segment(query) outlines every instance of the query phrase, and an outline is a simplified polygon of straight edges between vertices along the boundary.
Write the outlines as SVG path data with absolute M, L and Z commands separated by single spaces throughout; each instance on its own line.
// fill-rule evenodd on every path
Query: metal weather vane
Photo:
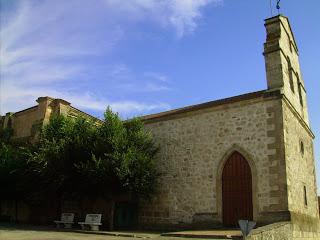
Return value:
M 280 7 L 281 9 L 280 5 L 280 1 L 282 0 L 277 0 L 277 4 L 276 7 L 278 11 L 278 14 L 280 14 Z
M 280 13 L 280 8 L 281 8 L 280 4 L 281 0 L 276 0 L 276 8 L 278 12 L 279 15 Z M 270 11 L 272 17 L 273 15 L 273 3 L 272 5 L 273 0 L 269 0 L 270 2 Z

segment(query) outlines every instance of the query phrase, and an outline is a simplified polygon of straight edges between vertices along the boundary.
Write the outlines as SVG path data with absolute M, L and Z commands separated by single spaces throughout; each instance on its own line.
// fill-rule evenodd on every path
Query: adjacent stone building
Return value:
M 246 219 L 256 221 L 258 225 L 274 224 L 267 228 L 256 232 L 251 239 L 265 239 L 267 233 L 279 238 L 271 239 L 320 239 L 319 228 L 319 207 L 317 195 L 313 142 L 314 136 L 310 127 L 307 106 L 307 98 L 304 81 L 300 69 L 298 48 L 289 21 L 286 17 L 281 15 L 265 20 L 267 36 L 264 46 L 264 52 L 268 89 L 243 95 L 173 110 L 143 117 L 147 129 L 151 131 L 156 142 L 161 147 L 157 160 L 157 166 L 160 174 L 158 191 L 151 200 L 140 202 L 138 221 L 140 226 L 151 228 L 191 228 L 236 227 L 238 219 Z M 13 114 L 9 113 L 1 119 L 3 127 L 10 126 L 14 129 L 14 137 L 36 139 L 38 130 L 49 118 L 52 113 L 62 113 L 72 116 L 83 115 L 92 117 L 71 106 L 64 99 L 38 98 L 39 105 Z
M 39 97 L 37 100 L 38 105 L 28 108 L 18 112 L 12 113 L 8 113 L 4 116 L 0 116 L 0 128 L 4 129 L 7 128 L 13 128 L 13 138 L 19 140 L 28 141 L 32 142 L 36 140 L 40 132 L 41 127 L 49 121 L 50 117 L 54 114 L 63 114 L 70 117 L 76 117 L 81 116 L 90 119 L 94 122 L 98 123 L 102 121 L 74 107 L 68 102 L 62 99 L 56 99 L 49 97 Z

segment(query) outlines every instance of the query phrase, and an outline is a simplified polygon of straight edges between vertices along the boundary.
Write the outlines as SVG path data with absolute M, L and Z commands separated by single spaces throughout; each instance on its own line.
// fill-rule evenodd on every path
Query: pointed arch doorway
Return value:
M 223 168 L 222 177 L 222 201 L 223 223 L 224 226 L 233 227 L 238 225 L 238 220 L 240 219 L 253 220 L 252 188 L 252 175 L 251 171 L 250 166 L 245 158 L 238 152 L 233 152 L 228 159 L 225 164 Z

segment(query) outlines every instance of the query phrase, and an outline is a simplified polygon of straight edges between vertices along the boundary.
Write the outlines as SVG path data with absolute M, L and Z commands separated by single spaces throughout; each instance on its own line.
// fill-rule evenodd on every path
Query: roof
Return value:
M 87 113 L 79 109 L 72 106 L 70 106 L 70 108 L 78 112 L 79 112 L 84 115 L 91 118 L 100 123 L 101 123 L 104 121 Z
M 272 96 L 276 95 L 281 92 L 279 91 L 275 91 L 271 92 L 267 90 L 264 90 L 260 91 L 254 92 L 227 98 L 221 99 L 213 101 L 203 103 L 189 106 L 159 113 L 142 116 L 142 120 L 147 122 L 149 121 L 156 120 L 169 117 L 180 114 L 199 110 L 215 107 L 227 104 L 235 103 L 248 100 L 264 97 Z
M 96 121 L 100 123 L 103 122 L 102 120 L 76 108 L 72 106 L 71 105 L 71 104 L 63 99 L 56 99 L 51 97 L 45 96 L 47 97 L 40 97 L 37 99 L 37 103 L 38 102 L 42 100 L 46 100 L 48 99 L 52 101 L 53 102 L 63 102 L 71 107 L 69 108 L 79 113 Z M 15 112 L 11 114 L 15 116 L 22 114 L 26 112 L 37 110 L 37 109 L 39 105 L 37 105 Z
M 13 115 L 16 115 L 27 111 L 34 110 L 38 107 L 37 105 L 32 107 L 31 107 L 18 111 L 13 113 Z

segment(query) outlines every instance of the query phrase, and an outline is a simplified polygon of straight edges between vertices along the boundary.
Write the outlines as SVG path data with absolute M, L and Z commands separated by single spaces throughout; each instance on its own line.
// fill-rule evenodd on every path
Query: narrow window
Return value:
M 303 100 L 302 96 L 301 83 L 299 77 L 297 76 L 298 85 L 298 89 L 299 95 L 300 105 L 303 106 Z
M 291 62 L 289 58 L 290 57 L 287 57 L 288 71 L 289 79 L 290 87 L 292 91 L 293 93 L 294 91 L 294 85 L 292 71 L 292 67 Z
M 304 188 L 304 203 L 306 207 L 308 205 L 307 198 L 307 190 L 305 185 Z
M 301 140 L 300 145 L 300 151 L 303 157 L 304 153 L 304 144 Z

